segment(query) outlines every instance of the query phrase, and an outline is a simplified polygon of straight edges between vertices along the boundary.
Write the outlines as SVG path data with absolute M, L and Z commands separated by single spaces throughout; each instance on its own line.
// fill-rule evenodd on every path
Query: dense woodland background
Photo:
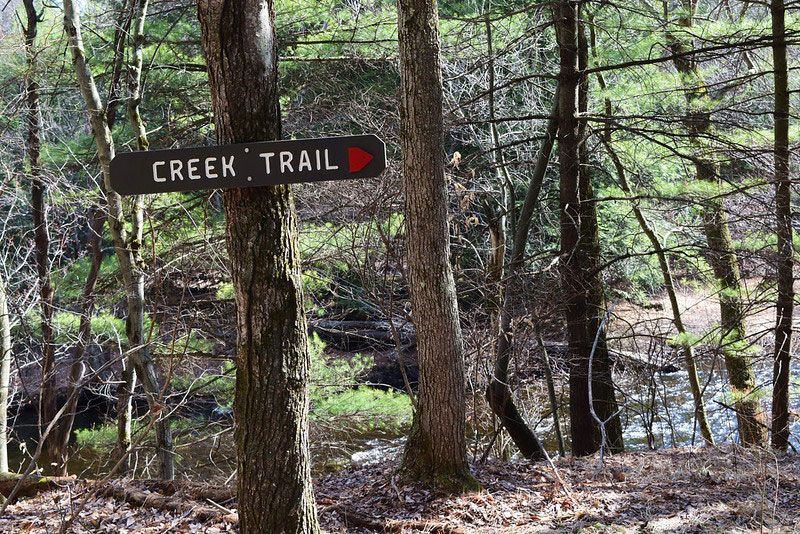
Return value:
M 797 148 L 797 3 L 718 0 L 610 2 L 441 1 L 438 6 L 443 80 L 444 150 L 451 254 L 465 358 L 467 452 L 471 462 L 541 457 L 539 440 L 550 457 L 597 452 L 601 447 L 596 419 L 603 420 L 603 453 L 731 442 L 797 453 L 800 374 L 791 368 L 798 176 L 792 157 Z M 122 199 L 133 268 L 142 278 L 141 331 L 130 326 L 131 300 L 114 248 L 97 148 L 75 72 L 61 4 L 11 0 L 0 4 L 0 308 L 3 323 L 3 368 L 10 385 L 0 413 L 7 420 L 8 456 L 0 470 L 98 478 L 110 474 L 231 484 L 236 466 L 233 432 L 236 319 L 221 192 L 164 194 Z M 314 477 L 398 456 L 412 420 L 419 371 L 408 276 L 399 100 L 401 88 L 397 6 L 389 0 L 274 0 L 283 139 L 375 133 L 387 143 L 388 169 L 377 179 L 294 185 L 299 224 L 302 277 L 311 353 L 310 440 Z M 84 46 L 117 152 L 211 145 L 217 140 L 195 1 L 150 0 L 145 19 L 141 0 L 75 1 L 82 23 Z M 593 382 L 597 414 L 575 411 L 576 392 Z M 571 5 L 580 18 L 571 37 L 562 12 Z M 174 448 L 174 473 L 165 466 L 165 443 Z M 571 50 L 578 70 L 568 75 L 564 53 Z M 775 32 L 776 13 L 785 11 L 785 29 Z M 134 378 L 152 360 L 151 379 Z M 574 128 L 574 146 L 567 146 L 563 132 Z M 511 401 L 519 417 L 503 412 Z M 587 382 L 589 365 L 599 378 Z

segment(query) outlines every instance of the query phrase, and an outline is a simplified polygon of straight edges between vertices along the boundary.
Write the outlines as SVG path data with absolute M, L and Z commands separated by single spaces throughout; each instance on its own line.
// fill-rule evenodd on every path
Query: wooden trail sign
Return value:
M 378 177 L 386 167 L 385 143 L 374 135 L 353 136 L 247 143 L 231 145 L 123 153 L 118 154 L 111 162 L 111 187 L 121 195 L 129 195 L 257 186 Z

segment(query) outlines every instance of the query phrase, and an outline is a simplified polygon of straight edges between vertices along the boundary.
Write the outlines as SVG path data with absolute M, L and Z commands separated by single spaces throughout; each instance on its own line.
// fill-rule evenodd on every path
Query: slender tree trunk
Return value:
M 470 473 L 466 455 L 465 417 L 464 357 L 454 280 L 450 260 L 449 231 L 447 217 L 447 193 L 444 172 L 442 85 L 439 50 L 438 2 L 427 0 L 398 0 L 397 5 L 401 79 L 401 140 L 406 196 L 405 205 L 406 235 L 412 312 L 418 338 L 418 355 L 420 374 L 418 405 L 406 445 L 400 469 L 406 479 L 420 481 L 448 491 L 463 491 L 478 488 L 477 482 Z
M 734 250 L 722 199 L 716 195 L 705 201 L 703 212 L 703 224 L 709 251 L 709 260 L 717 282 L 721 316 L 721 349 L 724 356 L 730 384 L 737 395 L 735 405 L 741 442 L 745 445 L 763 446 L 766 440 L 761 413 L 760 401 L 754 397 L 756 386 L 755 375 L 751 361 L 746 351 L 747 345 L 740 273 L 737 257 Z M 679 56 L 673 62 L 686 87 L 687 114 L 684 120 L 694 157 L 696 178 L 719 189 L 721 181 L 719 164 L 715 159 L 708 141 L 715 134 L 709 111 L 711 102 L 706 89 L 706 83 L 693 56 Z M 683 0 L 681 13 L 678 18 L 681 28 L 691 28 L 694 16 L 694 6 L 690 0 Z M 693 44 L 682 41 L 675 33 L 668 31 L 665 37 L 674 55 L 684 52 Z
M 487 393 L 490 406 L 516 444 L 525 458 L 542 459 L 546 456 L 539 440 L 527 424 L 513 401 L 509 384 L 509 366 L 513 348 L 513 335 L 512 318 L 513 300 L 519 289 L 515 286 L 518 279 L 517 273 L 523 264 L 532 215 L 537 202 L 558 129 L 558 110 L 559 90 L 557 89 L 551 118 L 548 122 L 546 133 L 538 154 L 536 163 L 516 226 L 510 260 L 506 266 L 502 294 L 503 298 L 499 312 L 499 329 L 495 345 L 496 353 L 494 371 Z M 556 419 L 558 414 L 554 412 Z
M 667 255 L 655 231 L 650 225 L 635 200 L 631 200 L 630 205 L 642 231 L 650 242 L 653 249 L 658 259 L 664 282 L 664 287 L 669 299 L 673 318 L 673 322 L 679 335 L 685 338 L 686 332 L 677 298 L 672 274 Z M 696 364 L 694 348 L 688 340 L 680 344 L 686 366 L 690 387 L 693 397 L 695 417 L 702 436 L 706 444 L 714 446 L 714 441 L 708 421 Z M 615 168 L 621 189 L 627 196 L 632 197 L 633 193 L 628 183 L 624 166 L 613 145 L 613 137 L 611 127 L 606 127 L 602 134 L 602 142 Z M 590 20 L 590 36 L 592 56 L 596 58 L 596 41 L 593 20 Z M 605 115 L 609 120 L 613 118 L 612 105 L 610 98 L 604 98 Z M 598 81 L 601 90 L 605 91 L 607 87 L 603 73 L 597 73 Z
M 24 0 L 27 22 L 24 28 L 25 47 L 27 56 L 27 68 L 25 76 L 25 85 L 27 108 L 26 118 L 27 130 L 26 144 L 31 182 L 31 207 L 33 218 L 36 263 L 40 298 L 42 343 L 41 401 L 40 426 L 42 430 L 50 423 L 56 412 L 55 383 L 55 348 L 53 324 L 54 294 L 51 278 L 51 267 L 49 255 L 49 231 L 47 219 L 46 196 L 46 185 L 43 177 L 40 161 L 41 133 L 42 129 L 39 102 L 39 86 L 36 77 L 36 61 L 37 53 L 35 46 L 38 23 L 42 20 L 32 0 Z M 49 440 L 45 445 L 46 457 L 50 457 L 53 451 Z
M 7 287 L 0 271 L 0 473 L 9 472 L 7 440 L 8 422 L 7 410 L 10 384 L 10 368 L 12 353 L 12 347 L 10 323 L 7 300 Z
M 108 223 L 124 283 L 128 308 L 126 328 L 131 360 L 145 391 L 151 413 L 161 413 L 164 409 L 160 387 L 152 358 L 147 348 L 143 331 L 143 315 L 144 287 L 143 278 L 137 274 L 141 268 L 133 251 L 141 244 L 129 242 L 120 196 L 110 188 L 110 162 L 115 153 L 114 144 L 93 76 L 84 52 L 81 33 L 80 18 L 75 10 L 73 0 L 64 0 L 64 24 L 80 88 L 86 103 L 103 174 L 103 187 L 108 209 Z M 172 437 L 166 414 L 161 414 L 155 425 L 157 446 L 159 453 L 159 470 L 162 478 L 169 479 L 174 478 L 174 463 Z
M 91 318 L 94 310 L 95 300 L 95 289 L 102 263 L 102 252 L 101 243 L 105 217 L 102 209 L 94 206 L 89 212 L 90 241 L 87 248 L 91 258 L 90 268 L 83 288 L 80 320 L 78 334 L 78 340 L 74 349 L 67 390 L 67 407 L 64 414 L 52 433 L 52 461 L 56 464 L 53 473 L 57 476 L 68 476 L 67 466 L 69 458 L 69 443 L 76 413 L 79 396 L 76 390 L 82 387 L 83 379 L 86 369 L 84 357 L 87 348 L 90 342 L 91 330 Z
M 127 117 L 136 138 L 137 149 L 141 151 L 148 150 L 149 146 L 145 127 L 139 109 L 142 98 L 141 79 L 143 59 L 144 27 L 149 0 L 131 0 L 132 18 L 131 50 L 132 60 L 127 68 L 128 80 Z M 127 472 L 131 468 L 126 454 L 131 445 L 132 399 L 136 384 L 136 378 L 133 365 L 127 364 L 123 372 L 123 386 L 118 398 L 118 453 L 125 456 L 121 469 Z M 143 234 L 144 204 L 143 196 L 139 195 L 132 198 L 131 234 L 129 239 L 130 249 L 135 265 L 142 265 L 141 248 Z M 144 271 L 140 268 L 134 273 L 137 293 L 137 314 L 129 314 L 128 330 L 133 331 L 141 340 L 142 350 L 147 351 L 144 328 L 144 286 L 145 282 Z M 161 462 L 162 466 L 171 464 L 172 446 L 171 431 L 168 435 L 168 446 L 160 448 Z M 164 423 L 169 431 L 167 417 L 159 421 Z M 138 322 L 131 325 L 130 320 L 135 317 Z M 164 458 L 167 453 L 171 458 Z M 125 47 L 120 45 L 120 51 Z M 157 428 L 157 432 L 164 431 Z M 173 474 L 166 478 L 173 478 Z
M 772 447 L 781 450 L 787 450 L 789 440 L 789 390 L 791 365 L 792 321 L 794 303 L 793 246 L 789 136 L 790 96 L 788 82 L 787 49 L 785 34 L 785 5 L 783 0 L 771 0 L 772 29 L 774 38 L 773 49 L 775 96 L 774 112 L 775 134 L 774 144 L 777 234 L 778 263 L 777 268 L 778 289 L 774 357 L 772 417 Z
M 226 235 L 237 309 L 237 375 L 234 409 L 238 467 L 238 511 L 242 533 L 315 533 L 319 531 L 311 482 L 308 435 L 308 386 L 310 366 L 299 260 L 297 221 L 291 189 L 288 185 L 225 190 L 224 197 L 226 216 Z M 214 110 L 217 139 L 220 144 L 280 139 L 281 127 L 277 81 L 277 51 L 272 0 L 242 0 L 238 2 L 198 0 L 198 9 Z
M 491 144 L 490 157 L 494 170 L 499 192 L 499 200 L 497 209 L 490 207 L 487 214 L 489 221 L 491 251 L 487 271 L 488 298 L 487 302 L 490 315 L 490 331 L 492 336 L 497 336 L 499 331 L 499 311 L 503 297 L 503 290 L 501 282 L 505 261 L 507 245 L 507 213 L 509 209 L 510 192 L 512 188 L 511 178 L 507 168 L 504 155 L 501 146 L 500 136 L 495 120 L 495 67 L 491 20 L 487 11 L 485 22 L 487 45 L 489 84 L 488 85 L 488 104 Z M 487 201 L 492 207 L 492 199 Z

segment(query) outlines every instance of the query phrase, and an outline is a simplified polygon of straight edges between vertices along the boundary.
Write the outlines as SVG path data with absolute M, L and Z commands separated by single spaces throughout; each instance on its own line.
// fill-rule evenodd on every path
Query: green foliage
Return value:
M 91 267 L 91 257 L 86 256 L 71 264 L 67 268 L 55 272 L 53 278 L 53 282 L 55 293 L 59 300 L 70 302 L 78 300 L 82 294 L 85 282 Z M 115 255 L 103 255 L 99 276 L 100 278 L 115 276 L 118 272 L 118 265 Z
M 119 318 L 113 315 L 110 310 L 103 309 L 92 315 L 91 321 L 91 331 L 93 339 L 99 344 L 103 345 L 108 344 L 114 346 L 127 343 L 125 319 Z M 80 313 L 69 311 L 56 311 L 53 317 L 53 322 L 56 344 L 74 344 L 77 340 L 81 318 Z M 38 340 L 42 336 L 39 311 L 35 310 L 28 313 L 19 324 L 14 327 L 13 335 L 18 336 L 24 333 L 28 333 Z M 144 326 L 144 331 L 146 335 L 151 331 L 152 321 L 149 315 L 145 313 Z M 157 325 L 153 330 L 153 336 L 157 335 Z
M 312 407 L 311 415 L 314 420 L 326 421 L 329 426 L 332 420 L 340 419 L 349 430 L 358 432 L 377 431 L 395 433 L 399 432 L 411 423 L 411 405 L 410 398 L 405 394 L 392 390 L 385 391 L 365 386 L 360 386 L 330 395 L 316 398 Z
M 174 390 L 181 392 L 187 392 L 190 396 L 195 395 L 205 395 L 214 396 L 218 404 L 225 406 L 231 406 L 234 398 L 236 376 L 235 369 L 235 364 L 231 361 L 226 361 L 220 371 L 216 372 L 204 371 L 198 376 L 186 373 L 180 374 L 173 376 L 170 384 Z
M 689 332 L 686 332 L 678 334 L 669 339 L 669 344 L 674 347 L 693 347 L 699 345 L 702 340 L 701 337 L 696 335 Z

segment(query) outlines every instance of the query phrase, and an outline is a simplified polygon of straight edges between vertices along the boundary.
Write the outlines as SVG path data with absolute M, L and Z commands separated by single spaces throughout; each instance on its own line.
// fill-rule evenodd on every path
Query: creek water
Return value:
M 652 372 L 644 379 L 642 374 L 618 373 L 615 378 L 625 405 L 622 413 L 626 448 L 630 450 L 699 445 L 702 440 L 694 422 L 693 405 L 686 372 L 672 373 Z M 177 465 L 179 474 L 192 478 L 225 480 L 235 468 L 234 444 L 229 420 L 217 420 L 210 411 L 181 421 L 177 428 Z M 314 472 L 318 474 L 351 463 L 363 464 L 387 461 L 401 453 L 405 432 L 367 431 L 357 433 L 316 428 L 312 422 L 312 453 L 314 460 Z M 701 368 L 710 425 L 717 443 L 732 442 L 738 440 L 735 414 L 723 405 L 732 405 L 725 370 L 709 363 Z M 551 454 L 555 455 L 557 451 L 552 419 L 546 409 L 543 380 L 536 380 L 533 387 L 518 389 L 518 402 Z M 38 434 L 35 408 L 20 411 L 13 423 L 10 462 L 11 470 L 23 470 L 35 447 Z M 110 467 L 113 454 L 108 447 L 82 447 L 73 442 L 69 471 L 83 478 L 94 478 L 105 474 Z M 486 449 L 491 434 L 490 421 L 482 391 L 475 391 L 468 399 L 470 452 L 474 459 Z M 145 447 L 133 457 L 137 476 L 158 477 L 151 450 Z M 107 421 L 103 410 L 96 408 L 81 411 L 75 422 L 75 429 L 91 428 Z M 561 403 L 560 415 L 565 436 L 569 436 L 566 380 L 559 380 L 557 390 Z M 756 367 L 759 386 L 769 392 L 772 368 L 763 362 Z M 791 391 L 792 408 L 795 413 L 800 413 L 800 384 L 796 380 Z M 791 445 L 800 449 L 800 421 L 795 417 L 792 429 Z M 771 398 L 767 393 L 761 401 L 768 414 Z M 793 377 L 800 376 L 800 362 L 794 361 Z

